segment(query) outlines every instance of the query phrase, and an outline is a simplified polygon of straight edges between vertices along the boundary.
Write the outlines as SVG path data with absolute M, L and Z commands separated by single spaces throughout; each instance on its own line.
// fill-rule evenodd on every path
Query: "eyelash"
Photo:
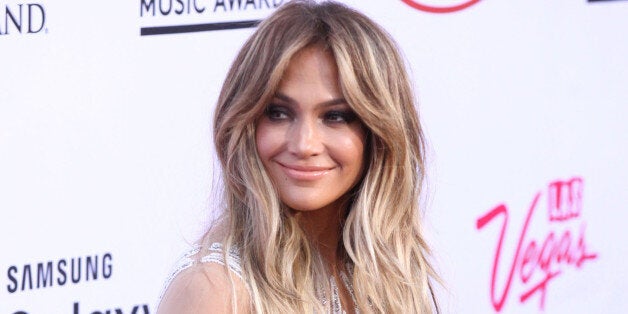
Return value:
M 331 123 L 344 123 L 348 124 L 356 120 L 356 116 L 353 112 L 349 111 L 329 111 L 324 114 L 324 118 L 326 122 L 327 121 Z
M 269 120 L 274 121 L 280 121 L 290 117 L 291 113 L 285 108 L 281 106 L 275 105 L 270 105 L 266 108 L 265 113 L 266 117 L 267 116 Z M 280 117 L 276 116 L 278 115 L 283 115 Z
M 358 118 L 352 111 L 336 110 L 331 110 L 323 114 L 323 119 L 326 123 L 335 124 L 348 124 L 353 122 Z M 266 109 L 265 112 L 266 117 L 271 121 L 278 122 L 288 119 L 292 118 L 293 115 L 291 111 L 283 106 L 270 104 Z

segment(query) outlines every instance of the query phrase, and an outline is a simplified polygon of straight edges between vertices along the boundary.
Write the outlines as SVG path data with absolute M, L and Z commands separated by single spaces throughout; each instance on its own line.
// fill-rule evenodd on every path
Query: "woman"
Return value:
M 239 53 L 228 74 L 221 92 L 215 114 L 214 139 L 223 171 L 225 190 L 225 218 L 203 238 L 199 249 L 190 254 L 176 273 L 160 305 L 160 313 L 355 313 L 430 313 L 437 309 L 430 283 L 435 274 L 427 259 L 428 249 L 421 232 L 418 202 L 424 171 L 423 138 L 408 77 L 396 46 L 387 33 L 364 15 L 335 2 L 292 1 L 284 5 L 261 24 Z

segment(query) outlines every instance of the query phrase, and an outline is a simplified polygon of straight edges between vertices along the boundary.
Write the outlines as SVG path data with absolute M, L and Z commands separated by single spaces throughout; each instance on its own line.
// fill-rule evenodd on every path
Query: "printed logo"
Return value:
M 77 301 L 73 305 L 73 309 L 72 314 L 91 313 L 93 314 L 98 313 L 109 313 L 114 314 L 112 313 L 121 314 L 127 313 L 134 314 L 150 314 L 150 312 L 148 304 L 140 304 L 132 306 L 128 311 L 124 311 L 123 307 L 112 308 L 105 310 L 99 309 L 101 310 L 92 311 L 91 309 L 85 312 L 80 310 L 80 305 Z
M 438 0 L 440 1 L 432 0 L 402 0 L 403 2 L 412 7 L 419 10 L 432 13 L 450 13 L 460 11 L 472 6 L 481 0 L 444 0 L 446 1 Z
M 581 270 L 585 262 L 596 259 L 598 255 L 588 250 L 585 234 L 585 221 L 581 218 L 584 182 L 581 177 L 575 177 L 568 180 L 557 180 L 549 183 L 546 191 L 541 191 L 535 194 L 519 231 L 519 237 L 516 242 L 510 242 L 515 245 L 514 255 L 508 261 L 508 256 L 503 255 L 503 249 L 506 241 L 505 236 L 508 232 L 509 210 L 505 204 L 498 205 L 476 220 L 476 229 L 481 230 L 494 221 L 501 222 L 501 228 L 494 255 L 490 285 L 490 299 L 495 311 L 501 311 L 513 285 L 513 280 L 518 280 L 524 290 L 519 293 L 519 303 L 526 303 L 532 296 L 539 295 L 539 309 L 544 309 L 546 295 L 551 281 L 572 270 Z M 545 230 L 545 237 L 537 237 L 531 234 L 531 221 L 539 221 L 532 219 L 540 206 L 545 200 L 547 225 L 535 226 L 534 230 Z M 500 284 L 498 281 L 499 267 L 508 267 L 505 280 Z
M 109 306 L 108 309 L 104 310 L 101 307 L 97 310 L 90 309 L 86 311 L 81 311 L 81 304 L 78 302 L 73 302 L 71 309 L 73 314 L 84 314 L 82 313 L 90 314 L 123 314 L 127 313 L 132 314 L 150 314 L 151 312 L 148 304 L 139 304 L 125 307 L 123 306 L 116 306 L 118 307 Z M 22 310 L 18 310 L 12 314 L 28 314 L 30 313 Z M 69 311 L 65 313 L 70 313 Z
M 139 0 L 139 12 L 142 24 L 147 24 L 140 27 L 140 36 L 211 31 L 246 28 L 254 27 L 271 12 L 283 4 L 284 0 Z
M 39 3 L 21 3 L 19 4 L 10 4 L 0 5 L 0 32 L 0 36 L 5 35 L 46 33 L 49 31 L 46 27 L 46 14 L 45 7 Z
M 71 284 L 78 284 L 82 282 L 101 280 L 107 280 L 112 276 L 113 268 L 113 257 L 111 253 L 104 253 L 106 254 L 72 258 L 64 258 L 54 261 L 50 260 L 36 263 L 29 263 L 22 265 L 11 265 L 6 272 L 9 282 L 6 286 L 8 293 L 14 293 L 37 289 L 41 289 L 50 288 L 54 286 L 63 286 Z
M 72 285 L 79 285 L 90 282 L 98 281 L 103 282 L 111 279 L 114 272 L 114 263 L 113 254 L 109 252 L 98 254 L 81 256 L 21 264 L 9 265 L 6 271 L 7 278 L 6 290 L 9 296 L 16 294 L 28 294 L 33 295 L 34 290 L 42 290 L 46 291 L 54 287 L 66 287 Z M 97 305 L 74 300 L 72 304 L 68 304 L 66 313 L 80 314 L 85 313 L 150 314 L 149 304 L 143 303 L 138 304 L 110 305 L 105 306 L 101 303 Z M 49 311 L 37 311 L 36 307 L 46 306 L 35 302 L 27 303 L 28 310 L 23 308 L 9 312 L 15 314 L 45 313 Z

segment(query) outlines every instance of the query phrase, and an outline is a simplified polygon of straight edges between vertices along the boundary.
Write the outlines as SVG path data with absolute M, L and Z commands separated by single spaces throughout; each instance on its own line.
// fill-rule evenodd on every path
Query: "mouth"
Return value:
M 331 171 L 334 167 L 307 166 L 285 164 L 277 162 L 286 175 L 292 179 L 300 181 L 312 181 L 317 180 L 321 178 Z

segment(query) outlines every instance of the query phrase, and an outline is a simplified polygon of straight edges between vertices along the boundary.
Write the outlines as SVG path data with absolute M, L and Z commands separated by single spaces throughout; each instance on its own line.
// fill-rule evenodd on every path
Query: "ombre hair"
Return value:
M 257 313 L 307 313 L 329 311 L 329 304 L 325 305 L 316 297 L 321 290 L 329 292 L 329 272 L 315 246 L 310 242 L 297 222 L 298 214 L 293 214 L 282 204 L 277 192 L 257 153 L 255 135 L 257 122 L 274 96 L 284 73 L 293 56 L 305 48 L 315 45 L 329 52 L 337 64 L 341 89 L 345 99 L 367 130 L 364 176 L 353 190 L 346 209 L 339 248 L 347 265 L 357 308 L 364 313 L 431 313 L 438 309 L 432 292 L 431 281 L 437 277 L 428 259 L 429 250 L 421 231 L 419 201 L 424 175 L 424 140 L 408 75 L 396 44 L 382 28 L 361 13 L 337 3 L 300 0 L 286 3 L 260 24 L 255 32 L 246 42 L 230 68 L 219 97 L 215 113 L 214 140 L 221 166 L 224 186 L 226 235 L 222 238 L 226 252 L 235 247 L 242 257 L 242 274 L 249 293 L 251 310 Z

